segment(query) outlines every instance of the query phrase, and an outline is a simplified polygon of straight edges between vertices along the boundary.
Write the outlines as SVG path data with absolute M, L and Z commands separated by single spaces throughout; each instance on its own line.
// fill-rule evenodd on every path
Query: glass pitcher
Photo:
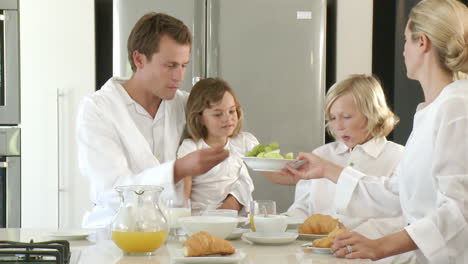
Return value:
M 164 188 L 151 185 L 132 185 L 115 187 L 121 198 L 121 203 L 117 214 L 115 217 L 111 227 L 112 233 L 112 241 L 128 255 L 151 255 L 165 242 L 168 232 L 168 224 L 158 205 L 159 197 Z

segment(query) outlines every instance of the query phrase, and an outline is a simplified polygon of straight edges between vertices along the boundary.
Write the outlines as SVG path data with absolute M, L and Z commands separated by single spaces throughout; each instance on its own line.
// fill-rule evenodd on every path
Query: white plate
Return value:
M 242 238 L 254 243 L 258 244 L 275 245 L 287 244 L 292 242 L 295 241 L 298 235 L 297 233 L 286 232 L 280 233 L 267 233 L 253 232 L 243 233 Z
M 58 231 L 54 232 L 51 232 L 47 235 L 56 239 L 69 240 L 86 240 L 87 238 L 90 234 L 90 232 L 86 231 Z
M 301 240 L 306 240 L 313 241 L 313 240 L 325 237 L 327 237 L 327 235 L 325 234 L 321 235 L 323 234 L 298 234 L 298 239 Z
M 245 258 L 246 254 L 240 250 L 236 250 L 234 254 L 228 255 L 216 255 L 197 257 L 184 257 L 183 254 L 183 250 L 176 250 L 176 254 L 173 258 L 174 263 L 235 263 L 240 261 Z
M 288 159 L 280 159 L 266 158 L 246 157 L 242 157 L 243 161 L 245 162 L 248 167 L 255 171 L 262 171 L 277 172 L 281 171 L 281 169 L 285 168 L 286 164 L 290 163 L 293 167 L 298 167 L 303 164 L 304 161 L 300 161 Z
M 226 237 L 227 240 L 231 240 L 238 239 L 242 236 L 242 234 L 250 231 L 250 229 L 236 228 L 231 234 Z
M 306 243 L 301 246 L 303 249 L 303 251 L 307 252 L 311 251 L 312 253 L 321 254 L 332 254 L 331 248 L 324 248 L 314 247 L 312 244 L 312 242 L 308 242 L 310 243 Z

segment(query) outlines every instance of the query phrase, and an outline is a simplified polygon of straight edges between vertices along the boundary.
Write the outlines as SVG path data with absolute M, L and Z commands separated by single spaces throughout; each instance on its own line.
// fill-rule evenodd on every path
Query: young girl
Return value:
M 241 132 L 243 118 L 241 108 L 237 98 L 230 86 L 224 80 L 217 78 L 207 78 L 196 83 L 192 89 L 187 104 L 187 138 L 183 140 L 178 152 L 178 158 L 197 150 L 212 147 L 224 147 L 230 154 L 228 158 L 205 174 L 195 177 L 185 177 L 184 182 L 184 196 L 192 199 L 192 207 L 202 211 L 208 209 L 233 209 L 239 211 L 247 206 L 252 199 L 253 183 L 248 171 L 241 158 L 259 142 L 251 133 Z

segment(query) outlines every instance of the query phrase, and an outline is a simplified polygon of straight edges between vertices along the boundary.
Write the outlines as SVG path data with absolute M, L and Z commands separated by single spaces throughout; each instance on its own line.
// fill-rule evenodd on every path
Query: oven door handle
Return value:
M 0 162 L 0 168 L 8 168 L 8 162 Z

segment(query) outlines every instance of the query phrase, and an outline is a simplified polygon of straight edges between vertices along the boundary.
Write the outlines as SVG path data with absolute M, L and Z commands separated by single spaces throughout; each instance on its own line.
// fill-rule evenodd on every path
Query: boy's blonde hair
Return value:
M 243 114 L 237 97 L 232 89 L 227 82 L 219 78 L 207 78 L 202 80 L 201 80 L 194 85 L 190 93 L 187 103 L 187 112 L 186 133 L 185 137 L 190 138 L 195 141 L 206 138 L 208 134 L 206 127 L 202 123 L 202 113 L 205 109 L 210 108 L 215 104 L 221 101 L 226 92 L 230 93 L 233 97 L 235 103 L 238 120 L 237 126 L 230 137 L 234 137 L 239 134 L 242 127 L 243 119 Z
M 325 112 L 327 123 L 326 127 L 329 134 L 331 135 L 336 139 L 329 125 L 330 115 L 330 109 L 334 102 L 340 97 L 349 94 L 351 95 L 355 104 L 358 109 L 367 119 L 367 126 L 368 136 L 375 137 L 382 137 L 386 136 L 394 129 L 395 125 L 399 122 L 399 118 L 391 111 L 387 105 L 383 90 L 379 81 L 373 76 L 362 74 L 353 74 L 347 78 L 333 85 L 327 93 L 325 103 Z

